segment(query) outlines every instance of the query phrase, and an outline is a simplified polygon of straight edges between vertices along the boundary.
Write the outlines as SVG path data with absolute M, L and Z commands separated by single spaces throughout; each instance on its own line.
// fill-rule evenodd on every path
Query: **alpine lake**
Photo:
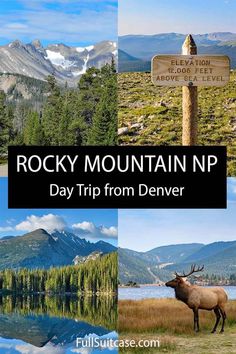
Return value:
M 14 296 L 10 295 L 0 296 L 0 354 L 16 354 L 20 353 L 35 354 L 41 353 L 54 354 L 76 354 L 117 353 L 117 349 L 110 347 L 106 343 L 111 339 L 117 339 L 116 325 L 117 323 L 117 301 L 116 297 L 108 296 L 94 296 L 88 297 L 66 296 L 53 296 L 38 294 L 39 295 L 21 296 Z M 83 339 L 90 345 L 89 338 L 97 338 L 100 346 L 89 347 L 84 347 Z

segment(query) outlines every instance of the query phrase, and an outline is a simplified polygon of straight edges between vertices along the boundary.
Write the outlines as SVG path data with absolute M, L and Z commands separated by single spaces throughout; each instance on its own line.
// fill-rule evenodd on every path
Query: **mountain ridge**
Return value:
M 18 40 L 13 41 L 8 44 L 0 46 L 0 73 L 7 74 L 20 74 L 40 80 L 45 80 L 48 75 L 54 75 L 60 84 L 67 82 L 68 85 L 72 87 L 76 85 L 79 79 L 86 71 L 90 67 L 94 66 L 99 69 L 107 63 L 110 63 L 113 57 L 116 57 L 117 53 L 117 47 L 116 42 L 110 41 L 103 41 L 87 47 L 71 47 L 63 43 L 50 44 L 44 47 L 38 38 L 30 43 L 24 43 Z
M 25 267 L 30 269 L 39 268 L 49 268 L 53 266 L 73 265 L 73 259 L 77 256 L 87 256 L 96 251 L 102 252 L 104 254 L 116 251 L 116 247 L 106 242 L 102 243 L 92 243 L 70 232 L 64 231 L 61 232 L 57 231 L 50 233 L 43 229 L 38 229 L 20 236 L 5 238 L 0 242 L 0 269 L 13 268 L 13 269 Z
M 119 52 L 119 72 L 131 72 L 138 68 L 138 71 L 147 71 L 148 67 L 147 63 L 146 64 L 143 70 L 142 69 L 144 61 L 149 62 L 149 69 L 150 67 L 150 62 L 153 56 L 157 54 L 180 54 L 182 46 L 186 36 L 185 34 L 177 33 L 163 33 L 151 35 L 127 35 L 119 37 L 119 49 L 127 55 L 134 57 L 139 61 L 139 66 L 136 62 L 134 69 L 129 60 L 123 60 L 123 59 Z M 226 55 L 230 56 L 232 68 L 236 68 L 236 33 L 228 32 L 211 32 L 213 33 L 197 34 L 192 35 L 198 48 L 198 54 L 217 54 Z
M 203 274 L 212 274 L 229 277 L 236 272 L 236 241 L 218 241 L 206 245 L 202 244 L 182 244 L 162 246 L 153 249 L 146 252 L 138 252 L 128 249 L 118 248 L 119 260 L 119 272 L 121 284 L 129 281 L 133 281 L 141 283 L 154 283 L 154 276 L 163 281 L 170 279 L 175 271 L 180 272 L 185 268 L 186 272 L 193 263 L 206 265 Z M 222 262 L 218 262 L 220 258 Z

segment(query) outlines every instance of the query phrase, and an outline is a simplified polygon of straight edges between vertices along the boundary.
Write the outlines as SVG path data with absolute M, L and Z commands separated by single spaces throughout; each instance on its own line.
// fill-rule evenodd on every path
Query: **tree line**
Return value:
M 86 322 L 98 326 L 102 326 L 110 329 L 111 331 L 116 329 L 117 323 L 117 298 L 113 296 L 54 296 L 41 294 L 37 295 L 31 294 L 25 294 L 27 295 L 11 296 L 13 295 L 3 296 L 0 295 L 0 310 L 1 314 L 9 314 L 16 313 L 23 316 L 42 315 L 47 314 L 48 316 L 78 320 Z
M 36 269 L 32 270 L 24 268 L 18 270 L 6 269 L 0 272 L 0 292 L 20 294 L 39 293 L 64 294 L 78 294 L 117 293 L 117 255 L 115 252 L 103 256 L 96 260 L 92 260 L 82 264 L 74 266 L 55 267 L 47 270 L 45 269 Z
M 115 63 L 113 59 L 111 64 L 107 64 L 100 69 L 90 68 L 87 71 L 81 78 L 76 89 L 67 88 L 67 84 L 63 87 L 59 86 L 54 76 L 48 76 L 47 81 L 48 91 L 46 100 L 40 109 L 35 109 L 35 105 L 29 105 L 25 104 L 19 105 L 14 104 L 7 100 L 7 96 L 2 90 L 0 93 L 0 155 L 7 154 L 7 145 L 54 145 L 58 146 L 69 145 L 81 146 L 82 145 L 116 145 L 117 133 L 117 83 Z
M 199 280 L 204 282 L 208 284 L 209 285 L 230 285 L 235 286 L 236 284 L 236 274 L 234 273 L 229 275 L 225 275 L 213 274 L 215 273 L 209 274 L 207 273 L 198 278 L 200 279 Z

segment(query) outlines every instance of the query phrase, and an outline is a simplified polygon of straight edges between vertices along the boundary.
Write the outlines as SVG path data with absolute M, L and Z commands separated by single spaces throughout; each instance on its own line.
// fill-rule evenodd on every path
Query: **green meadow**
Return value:
M 182 129 L 182 87 L 164 87 L 154 86 L 151 81 L 150 73 L 122 73 L 118 75 L 119 99 L 119 128 L 124 128 L 119 130 L 119 144 L 124 145 L 181 145 Z M 224 87 L 199 87 L 198 102 L 199 109 L 198 116 L 199 127 L 198 130 L 198 145 L 226 145 L 228 152 L 228 176 L 236 176 L 236 71 L 232 71 L 230 82 Z

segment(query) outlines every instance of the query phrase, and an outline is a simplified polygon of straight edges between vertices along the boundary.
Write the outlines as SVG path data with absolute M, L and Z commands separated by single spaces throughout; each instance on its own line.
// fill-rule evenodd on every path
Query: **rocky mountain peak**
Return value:
M 102 254 L 104 254 L 116 251 L 116 248 L 112 245 L 108 243 L 100 244 L 92 243 L 80 238 L 72 233 L 64 231 L 50 233 L 41 228 L 23 235 L 8 238 L 1 242 L 0 243 L 0 269 L 13 268 L 19 268 L 24 267 L 32 269 L 37 268 L 49 268 L 52 266 L 61 266 L 74 264 L 80 260 L 86 261 L 95 259 Z
M 75 87 L 83 74 L 91 67 L 101 68 L 101 67 L 110 62 L 114 54 L 114 49 L 113 42 L 105 41 L 84 48 L 80 47 L 70 46 L 62 43 L 54 44 L 50 44 L 44 48 L 39 39 L 35 39 L 30 44 L 25 44 L 17 40 L 5 46 L 0 47 L 0 73 L 6 73 L 22 75 L 36 79 L 45 81 L 48 75 L 54 75 L 60 85 L 64 85 L 66 81 L 69 87 Z
M 17 39 L 17 40 L 14 41 L 9 44 L 9 47 L 12 48 L 20 48 L 24 47 L 24 45 L 21 41 Z
M 41 43 L 39 39 L 36 39 L 32 41 L 31 44 L 37 49 L 43 48 Z

